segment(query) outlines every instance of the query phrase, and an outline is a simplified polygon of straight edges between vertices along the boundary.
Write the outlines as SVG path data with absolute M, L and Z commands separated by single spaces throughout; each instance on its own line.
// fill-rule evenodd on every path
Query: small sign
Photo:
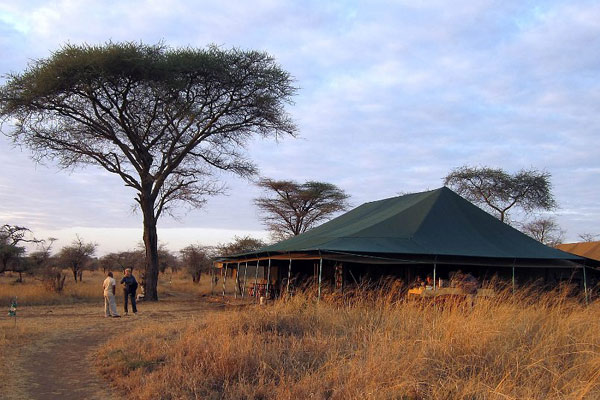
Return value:
M 9 308 L 8 316 L 11 317 L 16 317 L 17 309 L 17 301 L 14 297 Z

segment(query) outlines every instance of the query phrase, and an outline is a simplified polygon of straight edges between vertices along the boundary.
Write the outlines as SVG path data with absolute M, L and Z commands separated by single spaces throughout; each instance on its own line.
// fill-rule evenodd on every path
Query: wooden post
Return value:
M 319 267 L 318 284 L 318 300 L 320 300 L 321 296 L 321 289 L 322 275 L 323 259 L 324 258 L 320 257 Z
M 286 287 L 286 294 L 288 294 L 289 296 L 289 291 L 291 275 L 292 261 L 292 260 L 291 256 L 290 256 L 288 272 L 288 277 Z
M 584 285 L 584 289 L 586 305 L 588 305 L 588 295 L 587 284 L 586 271 L 586 267 L 587 266 L 583 265 L 583 269 Z
M 247 271 L 248 263 L 246 260 L 245 265 L 244 277 L 243 281 L 242 290 L 241 296 L 243 300 L 245 293 L 246 289 L 247 277 Z
M 513 263 L 512 272 L 512 290 L 513 296 L 515 293 L 515 266 Z
M 257 286 L 256 288 L 258 277 L 258 272 L 259 264 L 259 260 L 257 260 L 257 263 L 255 273 L 254 290 L 254 294 L 255 300 L 258 300 L 257 291 Z
M 213 263 L 210 271 L 211 287 L 211 295 L 214 295 L 214 287 L 215 269 L 215 263 Z
M 265 289 L 265 298 L 267 299 L 270 297 L 269 294 L 270 279 L 271 267 L 271 257 L 270 259 L 269 257 L 268 262 L 267 281 Z
M 225 264 L 223 279 L 223 287 L 222 296 L 225 297 L 226 281 L 227 272 L 228 268 L 228 263 Z
M 237 299 L 237 294 L 240 287 L 239 286 L 239 268 L 240 264 L 238 261 L 237 265 L 236 274 L 235 285 L 234 294 L 234 298 Z

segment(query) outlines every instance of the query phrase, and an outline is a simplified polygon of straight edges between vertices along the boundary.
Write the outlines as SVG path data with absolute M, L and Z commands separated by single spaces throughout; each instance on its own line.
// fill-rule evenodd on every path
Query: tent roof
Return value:
M 573 254 L 589 258 L 595 260 L 600 261 L 600 241 L 595 241 L 591 242 L 568 243 L 560 244 L 556 247 L 560 250 Z
M 385 199 L 364 204 L 303 234 L 261 249 L 246 255 L 251 255 L 318 251 L 323 252 L 337 252 L 359 254 L 383 254 L 395 256 L 436 256 L 514 259 L 561 260 L 582 260 L 580 257 L 546 246 L 500 221 L 447 188 L 443 187 L 435 190 Z

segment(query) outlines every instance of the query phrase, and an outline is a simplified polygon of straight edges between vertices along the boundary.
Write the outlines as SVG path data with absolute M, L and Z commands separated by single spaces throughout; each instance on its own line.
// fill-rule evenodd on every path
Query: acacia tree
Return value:
M 211 248 L 198 245 L 190 245 L 180 250 L 182 266 L 191 274 L 194 283 L 200 283 L 201 274 L 206 271 L 209 271 L 212 266 L 212 261 L 210 257 L 212 250 Z
M 30 229 L 22 226 L 5 224 L 0 227 L 0 273 L 7 271 L 19 272 L 19 277 L 18 281 L 22 282 L 22 274 L 30 266 L 23 257 L 27 249 L 22 244 L 29 243 L 40 243 L 41 241 L 33 237 Z
M 550 174 L 546 172 L 541 172 L 534 169 L 528 170 L 522 170 L 513 175 L 508 174 L 504 170 L 485 167 L 476 167 L 462 166 L 450 172 L 444 179 L 444 184 L 468 200 L 485 208 L 504 222 L 508 216 L 508 212 L 514 207 L 529 212 L 536 210 L 552 210 L 557 206 L 551 190 Z
M 253 238 L 250 236 L 244 236 L 242 237 L 234 236 L 233 240 L 230 242 L 217 245 L 217 251 L 220 256 L 226 256 L 254 251 L 266 246 L 267 245 L 262 239 Z
M 583 242 L 590 242 L 597 241 L 600 235 L 589 233 L 582 233 L 578 235 L 579 239 Z
M 290 75 L 279 67 L 268 54 L 254 51 L 224 50 L 214 46 L 203 49 L 184 48 L 172 49 L 162 44 L 110 43 L 101 46 L 79 45 L 66 45 L 46 59 L 33 61 L 23 73 L 9 75 L 6 84 L 0 88 L 0 116 L 9 122 L 10 127 L 4 132 L 18 143 L 29 147 L 38 161 L 47 158 L 56 160 L 64 167 L 85 164 L 98 165 L 119 176 L 125 184 L 136 191 L 135 199 L 143 216 L 143 237 L 146 258 L 145 291 L 147 300 L 158 300 L 157 283 L 159 269 L 157 219 L 180 201 L 199 208 L 205 200 L 204 196 L 220 193 L 224 188 L 210 177 L 214 169 L 230 171 L 243 176 L 250 176 L 256 172 L 255 167 L 241 152 L 246 142 L 253 136 L 273 136 L 295 133 L 295 127 L 283 108 L 295 92 Z
M 554 247 L 563 242 L 565 233 L 560 227 L 554 218 L 550 217 L 540 217 L 523 225 L 522 231 L 533 238 L 546 245 Z
M 143 267 L 144 263 L 144 253 L 143 249 L 109 253 L 99 258 L 99 267 L 102 268 L 104 273 L 108 271 L 113 271 L 116 269 L 124 270 L 131 267 L 132 271 Z
M 75 282 L 77 282 L 77 278 L 81 283 L 83 270 L 90 267 L 92 261 L 92 257 L 95 253 L 97 245 L 94 243 L 85 243 L 78 235 L 71 244 L 71 245 L 63 247 L 58 254 L 58 258 L 60 262 L 67 265 L 72 272 Z
M 347 201 L 349 197 L 343 190 L 332 184 L 322 182 L 310 181 L 303 183 L 298 183 L 294 181 L 280 180 L 275 180 L 263 178 L 256 184 L 264 190 L 265 195 L 255 199 L 255 203 L 261 212 L 263 222 L 269 229 L 274 238 L 280 239 L 298 235 L 305 232 L 320 222 L 329 218 L 335 213 L 346 210 L 349 206 Z

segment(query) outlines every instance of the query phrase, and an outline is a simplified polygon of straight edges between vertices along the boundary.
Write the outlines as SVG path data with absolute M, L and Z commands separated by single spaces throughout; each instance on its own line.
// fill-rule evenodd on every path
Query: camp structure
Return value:
M 546 246 L 502 222 L 444 186 L 435 190 L 405 195 L 366 203 L 305 233 L 252 252 L 220 258 L 216 264 L 227 275 L 227 270 L 234 272 L 236 295 L 258 295 L 283 293 L 302 283 L 313 282 L 318 285 L 319 297 L 322 289 L 343 290 L 346 285 L 352 285 L 366 279 L 372 281 L 391 275 L 407 283 L 432 275 L 434 288 L 457 273 L 468 274 L 481 281 L 496 276 L 516 283 L 538 280 L 550 283 L 572 278 L 584 284 L 586 267 L 598 267 L 591 260 Z
M 584 257 L 600 262 L 600 241 L 593 241 L 589 242 L 565 243 L 557 246 L 558 249 L 566 252 Z

